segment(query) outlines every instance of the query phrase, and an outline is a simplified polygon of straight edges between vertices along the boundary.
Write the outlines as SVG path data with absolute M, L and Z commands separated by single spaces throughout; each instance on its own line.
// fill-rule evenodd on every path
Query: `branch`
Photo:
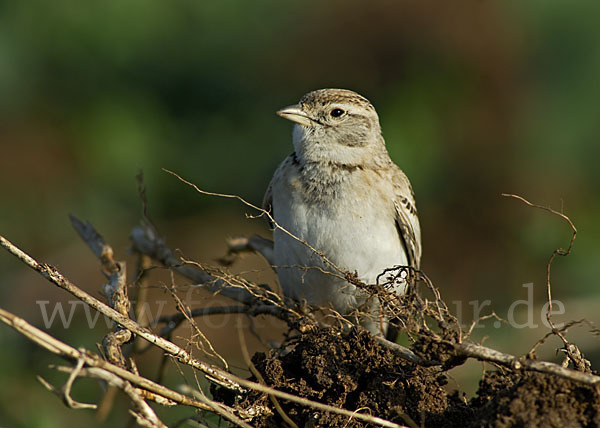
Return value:
M 475 358 L 481 361 L 492 362 L 509 368 L 515 370 L 526 370 L 555 375 L 564 378 L 583 383 L 592 386 L 600 385 L 600 376 L 582 372 L 566 368 L 551 362 L 528 359 L 521 357 L 517 357 L 489 348 L 480 345 L 469 343 L 454 344 L 454 346 L 458 353 L 463 356 Z
M 262 237 L 258 235 L 254 235 L 249 238 L 241 237 L 232 238 L 227 240 L 228 251 L 228 255 L 218 260 L 225 265 L 231 265 L 235 259 L 236 255 L 246 252 L 257 252 L 262 255 L 271 266 L 275 265 L 273 251 L 273 241 Z
M 148 390 L 165 397 L 164 403 L 168 403 L 167 399 L 183 405 L 195 407 L 203 410 L 214 411 L 219 407 L 221 415 L 224 406 L 206 398 L 202 402 L 171 390 L 146 378 L 134 374 L 122 368 L 101 359 L 95 355 L 80 351 L 58 340 L 28 323 L 24 320 L 5 310 L 0 308 L 0 320 L 13 328 L 18 332 L 42 347 L 69 361 L 82 360 L 89 367 L 95 367 L 100 370 L 89 370 L 80 372 L 82 374 L 114 381 L 117 386 L 121 383 L 120 379 L 133 383 L 144 389 Z M 243 379 L 222 370 L 216 368 L 229 383 L 253 389 L 290 401 L 317 409 L 347 416 L 385 427 L 396 428 L 402 428 L 402 426 L 377 417 L 365 415 L 340 408 L 323 404 L 280 391 L 254 382 Z M 240 419 L 229 413 L 228 418 L 241 426 L 250 427 Z
M 204 316 L 230 314 L 242 314 L 251 316 L 264 315 L 271 315 L 287 322 L 290 327 L 297 325 L 297 321 L 292 318 L 289 310 L 284 308 L 268 304 L 258 304 L 260 305 L 236 306 L 224 306 L 200 308 L 191 310 L 188 315 L 194 318 Z M 166 337 L 184 321 L 188 318 L 182 313 L 177 313 L 172 315 L 162 316 L 155 322 L 159 323 L 163 323 L 167 324 L 160 333 L 161 336 Z
M 209 399 L 202 394 L 197 395 L 197 400 L 175 391 L 144 377 L 140 376 L 102 359 L 98 356 L 83 350 L 78 350 L 70 346 L 28 323 L 23 319 L 5 310 L 0 307 L 0 320 L 38 345 L 68 361 L 77 361 L 82 360 L 87 368 L 81 370 L 82 375 L 88 375 L 106 380 L 112 379 L 117 386 L 131 383 L 156 395 L 142 394 L 162 405 L 169 405 L 173 402 L 183 405 L 217 413 L 240 426 L 250 428 L 241 419 L 234 415 L 233 410 L 222 404 Z M 230 380 L 226 379 L 227 384 L 236 384 Z M 97 370 L 85 370 L 89 368 L 96 368 Z M 72 369 L 60 369 L 64 372 Z M 229 374 L 217 368 L 222 373 Z
M 203 372 L 209 379 L 229 389 L 240 390 L 240 386 L 233 383 L 223 376 L 222 371 L 215 367 L 194 358 L 184 349 L 144 328 L 136 322 L 118 312 L 82 290 L 66 278 L 55 268 L 46 264 L 41 264 L 0 235 L 0 245 L 51 282 L 63 289 L 101 313 L 171 355 L 181 362 Z
M 231 287 L 223 281 L 212 276 L 192 265 L 184 263 L 178 258 L 174 256 L 172 252 L 166 245 L 164 239 L 157 236 L 152 228 L 145 226 L 136 226 L 132 231 L 130 237 L 132 244 L 134 250 L 147 255 L 158 261 L 166 267 L 192 280 L 197 284 L 201 284 L 203 288 L 211 292 L 215 292 L 244 304 L 251 304 L 256 303 L 256 297 L 244 289 L 237 287 Z
M 453 347 L 457 355 L 465 357 L 474 358 L 481 361 L 495 363 L 514 370 L 527 370 L 556 375 L 561 377 L 593 386 L 600 385 L 600 376 L 582 372 L 564 367 L 555 363 L 530 359 L 523 357 L 518 357 L 487 347 L 473 343 L 454 343 L 446 341 L 447 344 Z M 410 350 L 387 340 L 382 337 L 375 337 L 379 343 L 393 351 L 403 358 L 414 363 L 424 366 L 432 366 L 439 365 L 439 362 L 425 360 Z
M 73 226 L 87 245 L 100 260 L 103 269 L 103 273 L 109 282 L 102 286 L 102 291 L 110 306 L 124 316 L 129 317 L 129 313 L 131 305 L 128 296 L 126 274 L 126 262 L 118 262 L 114 260 L 112 247 L 106 243 L 103 237 L 98 233 L 90 222 L 84 223 L 72 214 L 69 214 L 70 219 Z M 119 325 L 115 324 L 112 332 L 110 332 L 103 338 L 102 345 L 106 358 L 113 363 L 120 365 L 122 367 L 126 367 L 126 360 L 123 354 L 122 345 L 130 341 L 132 337 L 131 331 L 123 328 Z
M 154 382 L 148 379 L 135 374 L 116 365 L 101 359 L 99 356 L 86 352 L 78 350 L 68 345 L 30 324 L 23 319 L 1 308 L 0 309 L 0 320 L 36 344 L 68 361 L 77 361 L 82 360 L 87 367 L 96 367 L 134 384 L 142 388 L 153 392 L 180 404 L 198 408 L 205 410 L 211 410 L 205 404 L 197 401 Z
M 373 337 L 383 346 L 388 348 L 402 358 L 410 362 L 421 365 L 426 366 L 431 366 L 438 365 L 441 363 L 432 361 L 427 361 L 422 358 L 416 354 L 411 350 L 401 345 L 386 339 L 382 336 L 378 335 Z

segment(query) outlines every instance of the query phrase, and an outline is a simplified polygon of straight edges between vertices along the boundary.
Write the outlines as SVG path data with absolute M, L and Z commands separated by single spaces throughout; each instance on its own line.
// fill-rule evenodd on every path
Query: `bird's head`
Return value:
M 352 91 L 341 89 L 321 89 L 306 94 L 298 104 L 286 107 L 278 111 L 278 115 L 295 122 L 293 140 L 296 153 L 302 159 L 308 161 L 324 161 L 347 165 L 358 165 L 363 164 L 376 155 L 380 154 L 381 148 L 386 153 L 380 128 L 378 116 L 373 106 L 367 99 Z

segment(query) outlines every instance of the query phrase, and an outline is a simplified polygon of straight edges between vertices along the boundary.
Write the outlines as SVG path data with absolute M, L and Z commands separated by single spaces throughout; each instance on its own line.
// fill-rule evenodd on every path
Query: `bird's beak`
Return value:
M 300 105 L 293 105 L 284 108 L 278 111 L 277 110 L 277 114 L 282 117 L 298 124 L 305 126 L 311 126 L 313 121 L 303 110 Z

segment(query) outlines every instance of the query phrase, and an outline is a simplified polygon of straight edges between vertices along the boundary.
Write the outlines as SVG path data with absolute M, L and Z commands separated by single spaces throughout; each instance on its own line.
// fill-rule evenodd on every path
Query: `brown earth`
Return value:
M 254 355 L 253 362 L 267 384 L 277 389 L 316 401 L 377 416 L 411 427 L 595 427 L 600 426 L 600 392 L 591 387 L 550 375 L 528 372 L 496 371 L 486 373 L 474 398 L 467 400 L 461 391 L 447 392 L 447 376 L 441 367 L 423 368 L 407 362 L 377 343 L 368 333 L 355 330 L 345 334 L 330 328 L 322 328 L 288 340 L 280 349 Z M 300 427 L 361 427 L 370 425 L 358 420 L 279 400 L 282 410 Z M 241 409 L 263 407 L 269 410 L 252 421 L 252 427 L 279 427 L 286 426 L 268 395 L 256 392 L 234 398 L 222 390 L 214 390 L 215 396 Z

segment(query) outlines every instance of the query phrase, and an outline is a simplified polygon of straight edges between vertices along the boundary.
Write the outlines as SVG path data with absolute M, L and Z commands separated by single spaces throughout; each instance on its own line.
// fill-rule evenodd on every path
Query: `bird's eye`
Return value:
M 336 109 L 331 110 L 330 115 L 335 118 L 342 116 L 345 112 L 345 111 L 339 108 L 334 108 Z

